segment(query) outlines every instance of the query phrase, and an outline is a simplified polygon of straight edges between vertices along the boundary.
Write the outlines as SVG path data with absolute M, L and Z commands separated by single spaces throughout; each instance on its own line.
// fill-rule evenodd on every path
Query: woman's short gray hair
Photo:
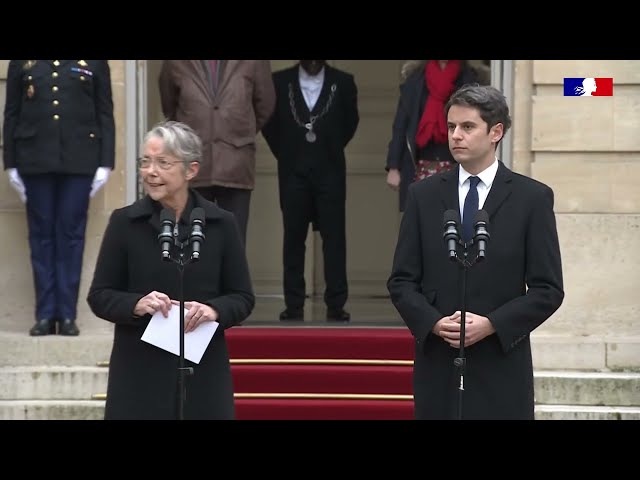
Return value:
M 202 141 L 195 131 L 189 126 L 184 123 L 175 121 L 163 121 L 152 127 L 145 135 L 143 141 L 145 145 L 150 138 L 158 138 L 163 140 L 165 152 L 177 158 L 187 164 L 191 162 L 200 162 L 202 155 Z

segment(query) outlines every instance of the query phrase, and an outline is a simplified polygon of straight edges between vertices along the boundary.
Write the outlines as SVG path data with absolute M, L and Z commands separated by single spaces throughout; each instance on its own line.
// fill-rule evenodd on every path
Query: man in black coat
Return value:
M 324 295 L 328 320 L 348 321 L 351 315 L 343 309 L 347 299 L 345 202 L 346 198 L 346 165 L 344 149 L 355 134 L 359 121 L 357 102 L 357 88 L 352 75 L 327 65 L 325 60 L 302 60 L 295 66 L 273 73 L 276 92 L 276 109 L 262 131 L 264 136 L 278 163 L 279 196 L 284 228 L 283 256 L 285 309 L 280 316 L 280 320 L 302 320 L 306 289 L 304 277 L 305 243 L 310 223 L 318 229 L 322 238 L 326 289 Z
M 107 60 L 11 60 L 8 66 L 3 134 L 4 139 L 3 160 L 12 185 L 26 204 L 26 209 L 36 301 L 36 323 L 29 333 L 35 336 L 56 333 L 56 320 L 61 335 L 78 335 L 79 331 L 75 323 L 86 228 L 90 198 L 106 183 L 115 161 L 115 131 L 110 70 Z
M 461 419 L 534 419 L 534 389 L 530 333 L 550 317 L 561 305 L 564 295 L 560 250 L 553 207 L 554 195 L 552 189 L 537 181 L 511 171 L 495 157 L 496 148 L 511 124 L 507 103 L 502 93 L 492 86 L 463 86 L 449 100 L 446 106 L 449 146 L 459 167 L 412 184 L 409 188 L 406 210 L 402 220 L 391 274 L 387 285 L 393 303 L 415 338 L 414 384 L 415 414 L 417 419 L 457 419 L 461 408 Z M 460 355 L 461 323 L 461 284 L 463 269 L 457 262 L 450 261 L 447 243 L 443 241 L 443 219 L 446 211 L 461 212 L 463 227 L 471 223 L 480 208 L 487 213 L 489 238 L 486 248 L 486 258 L 467 270 L 464 345 L 465 360 L 462 386 L 454 360 Z M 462 237 L 472 261 L 479 250 L 479 242 L 463 228 Z M 464 256 L 463 248 L 458 246 L 459 256 Z

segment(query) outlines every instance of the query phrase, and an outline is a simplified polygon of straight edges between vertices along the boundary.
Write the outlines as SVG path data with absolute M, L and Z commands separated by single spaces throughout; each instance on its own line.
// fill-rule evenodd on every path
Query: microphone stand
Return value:
M 457 419 L 462 421 L 464 383 L 464 377 L 466 364 L 465 349 L 465 338 L 467 294 L 467 282 L 468 270 L 477 263 L 485 258 L 482 256 L 478 255 L 472 260 L 468 261 L 468 247 L 474 244 L 473 238 L 468 244 L 464 243 L 461 239 L 458 243 L 464 248 L 464 253 L 462 258 L 456 253 L 455 257 L 449 257 L 453 261 L 457 261 L 462 269 L 461 292 L 461 317 L 460 340 L 460 345 L 458 355 L 454 360 L 454 364 L 458 369 L 459 376 L 458 397 L 458 404 Z
M 184 267 L 193 261 L 193 258 L 185 259 L 184 248 L 189 245 L 189 241 L 180 242 L 175 238 L 175 245 L 180 249 L 179 254 L 177 259 L 170 257 L 167 260 L 173 261 L 177 266 L 179 274 L 179 351 L 178 378 L 178 412 L 177 414 L 178 420 L 184 420 L 184 407 L 186 400 L 186 375 L 193 375 L 194 371 L 193 367 L 185 367 L 184 346 L 185 335 L 184 332 L 184 306 L 185 302 L 184 297 Z

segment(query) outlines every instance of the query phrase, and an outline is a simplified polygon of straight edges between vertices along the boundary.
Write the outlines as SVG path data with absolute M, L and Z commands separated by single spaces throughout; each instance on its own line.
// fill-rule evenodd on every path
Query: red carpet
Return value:
M 231 329 L 225 333 L 231 358 L 285 358 L 308 359 L 316 358 L 335 359 L 380 359 L 413 360 L 413 340 L 407 328 L 311 327 L 249 327 L 243 326 Z
M 239 420 L 409 420 L 413 419 L 413 406 L 411 401 L 391 400 L 295 400 L 263 399 L 258 400 L 252 399 L 237 399 L 236 404 L 236 415 Z
M 413 418 L 412 379 L 413 338 L 405 328 L 302 327 L 244 327 L 234 328 L 225 333 L 231 358 L 236 398 L 236 417 L 241 420 L 400 420 Z

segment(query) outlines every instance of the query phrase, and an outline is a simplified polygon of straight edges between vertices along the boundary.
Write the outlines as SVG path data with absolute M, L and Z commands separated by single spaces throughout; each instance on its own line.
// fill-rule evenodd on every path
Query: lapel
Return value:
M 226 85 L 229 81 L 232 75 L 233 71 L 237 68 L 239 60 L 218 60 L 218 69 L 217 74 L 218 78 L 217 87 L 216 93 L 224 89 Z
M 509 196 L 512 190 L 512 180 L 513 175 L 510 169 L 505 166 L 502 161 L 499 161 L 498 171 L 492 185 L 491 189 L 485 202 L 483 208 L 488 214 L 490 219 L 502 204 Z
M 209 69 L 205 65 L 206 60 L 189 60 L 187 61 L 189 73 L 187 72 L 195 81 L 196 86 L 205 94 L 207 99 L 212 100 L 213 95 L 211 87 Z
M 455 168 L 442 174 L 440 178 L 440 196 L 444 204 L 445 210 L 453 209 L 457 212 L 460 212 L 460 208 L 458 194 L 458 180 L 459 164 Z

